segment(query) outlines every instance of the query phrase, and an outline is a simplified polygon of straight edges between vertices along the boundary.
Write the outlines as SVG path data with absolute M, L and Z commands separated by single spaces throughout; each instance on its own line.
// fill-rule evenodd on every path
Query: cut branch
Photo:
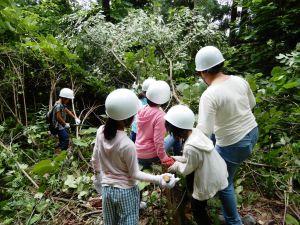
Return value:
M 11 113 L 15 118 L 19 124 L 23 124 L 22 123 L 17 114 L 15 114 L 11 108 L 2 96 L 0 93 L 0 98 L 1 100 L 5 105 Z
M 36 183 L 27 173 L 24 169 L 22 169 L 18 161 L 16 159 L 15 161 L 18 167 L 21 171 L 29 180 L 35 187 L 37 190 L 39 187 Z M 6 146 L 1 140 L 0 142 L 0 146 L 1 146 L 5 149 L 12 153 L 14 156 L 14 153 L 13 153 L 11 148 Z
M 165 58 L 169 63 L 169 76 L 168 78 L 170 82 L 173 96 L 175 100 L 179 103 L 183 103 L 182 102 L 178 96 L 176 92 L 176 90 L 173 79 L 173 64 L 172 60 L 169 57 L 168 58 L 161 47 L 161 50 Z
M 113 55 L 119 62 L 126 70 L 136 81 L 137 79 L 137 78 L 128 68 L 124 63 L 119 57 L 120 56 L 117 56 L 113 50 L 114 49 L 110 49 L 110 51 Z

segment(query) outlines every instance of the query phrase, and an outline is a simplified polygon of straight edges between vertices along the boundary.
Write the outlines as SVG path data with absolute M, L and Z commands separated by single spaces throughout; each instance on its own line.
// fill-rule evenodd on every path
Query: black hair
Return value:
M 103 131 L 105 139 L 110 140 L 112 140 L 116 136 L 119 124 L 119 121 L 113 120 L 115 119 L 108 118 L 104 126 L 104 130 Z M 131 117 L 127 119 L 123 120 L 125 127 L 129 127 L 132 123 L 134 118 L 134 116 Z
M 223 65 L 224 67 L 224 62 L 221 63 L 215 66 L 204 71 L 203 72 L 211 74 L 216 74 L 222 71 Z
M 160 104 L 157 104 L 153 102 L 147 98 L 147 104 L 151 107 L 155 107 L 159 105 Z
M 167 121 L 165 121 L 165 125 L 166 129 L 173 137 L 177 139 L 180 138 L 184 137 L 188 134 L 186 133 L 190 130 L 179 128 L 177 127 Z
M 139 93 L 138 96 L 139 99 L 142 99 L 146 97 L 146 92 L 143 91 Z
M 116 135 L 118 127 L 118 121 L 114 120 L 110 118 L 108 118 L 104 127 L 104 130 L 103 131 L 105 139 L 110 140 L 112 140 Z

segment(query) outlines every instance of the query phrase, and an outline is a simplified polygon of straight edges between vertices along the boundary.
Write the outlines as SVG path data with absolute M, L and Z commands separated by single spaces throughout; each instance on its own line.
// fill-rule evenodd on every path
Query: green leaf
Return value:
M 75 145 L 81 147 L 88 147 L 89 145 L 89 144 L 81 140 L 82 139 L 73 138 L 72 140 L 74 144 Z
M 28 224 L 30 225 L 35 223 L 41 220 L 41 215 L 39 214 L 35 214 L 30 220 Z
M 272 79 L 275 81 L 277 81 L 281 79 L 285 76 L 286 73 L 284 69 L 280 67 L 277 66 L 273 68 L 271 72 L 271 74 L 273 77 L 277 77 Z
M 88 192 L 86 191 L 80 191 L 79 196 L 78 194 L 78 199 L 80 199 L 84 196 L 88 194 Z
M 41 203 L 37 205 L 36 209 L 38 213 L 39 212 L 40 213 L 45 211 L 48 207 L 49 203 L 44 201 L 44 202 Z
M 286 84 L 283 86 L 285 89 L 289 89 L 299 86 L 299 83 L 296 81 L 292 81 L 294 82 L 290 82 Z
M 159 193 L 158 195 L 157 191 L 153 191 L 151 194 L 150 199 L 151 202 L 153 203 L 157 201 L 159 197 Z
M 54 158 L 55 163 L 56 162 L 60 162 L 66 159 L 67 153 L 67 151 L 63 151 L 58 155 Z
M 288 225 L 299 225 L 299 222 L 294 217 L 289 214 L 287 214 L 285 219 L 285 223 Z
M 238 188 L 237 186 L 235 190 L 236 194 L 240 194 L 243 190 L 243 186 L 238 186 Z
M 13 224 L 14 219 L 12 218 L 8 218 L 10 219 L 5 219 L 2 224 L 4 225 Z
M 138 185 L 140 191 L 141 191 L 146 188 L 146 187 L 150 185 L 150 183 L 148 182 L 139 182 Z
M 95 134 L 97 132 L 97 128 L 90 127 L 92 128 L 85 129 L 80 131 L 81 136 L 82 135 Z
M 43 174 L 49 173 L 54 171 L 56 167 L 53 165 L 51 160 L 47 159 L 48 160 L 43 160 L 34 165 L 33 170 L 32 168 L 32 172 L 40 175 L 45 175 Z
M 71 188 L 77 188 L 77 183 L 76 185 L 75 177 L 72 175 L 68 175 L 66 181 L 65 179 L 64 185 L 65 185 Z

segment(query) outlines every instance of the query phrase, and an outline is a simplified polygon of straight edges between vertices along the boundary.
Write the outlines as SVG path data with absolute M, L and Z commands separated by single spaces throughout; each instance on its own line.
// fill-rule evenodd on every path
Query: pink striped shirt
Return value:
M 137 115 L 137 135 L 135 145 L 136 143 L 137 156 L 141 159 L 147 159 L 159 157 L 162 162 L 167 156 L 168 157 L 164 149 L 164 138 L 166 133 L 165 122 L 164 118 L 165 112 L 158 107 L 154 107 L 146 106 L 139 111 Z

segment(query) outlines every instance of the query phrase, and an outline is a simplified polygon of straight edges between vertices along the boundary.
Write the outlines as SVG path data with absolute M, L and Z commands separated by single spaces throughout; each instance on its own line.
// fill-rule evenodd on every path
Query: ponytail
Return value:
M 110 140 L 111 140 L 116 136 L 118 128 L 118 123 L 121 121 L 117 121 L 113 119 L 109 118 L 108 118 L 105 125 L 104 124 L 104 129 L 103 131 L 105 139 Z M 134 119 L 134 116 L 131 117 L 127 119 L 123 120 L 125 128 L 126 127 L 130 127 Z
M 111 140 L 116 136 L 117 132 L 118 123 L 117 121 L 110 118 L 108 118 L 104 127 L 104 130 L 103 131 L 105 139 L 110 140 Z

